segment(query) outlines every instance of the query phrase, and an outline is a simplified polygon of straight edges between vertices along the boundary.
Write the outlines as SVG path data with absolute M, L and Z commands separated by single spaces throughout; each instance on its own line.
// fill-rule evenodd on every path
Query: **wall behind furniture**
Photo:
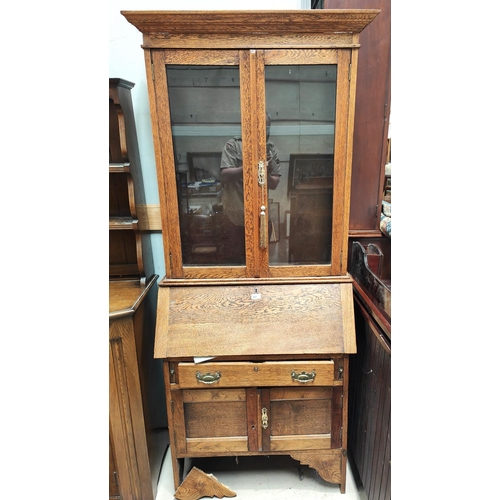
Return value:
M 123 78 L 136 84 L 132 91 L 132 96 L 144 184 L 146 204 L 159 204 L 155 160 L 149 106 L 143 49 L 141 48 L 142 40 L 142 34 L 119 13 L 124 10 L 273 10 L 310 8 L 310 0 L 240 0 L 236 2 L 228 0 L 213 0 L 209 2 L 201 0 L 192 0 L 186 5 L 174 5 L 164 0 L 109 0 L 109 78 Z M 162 238 L 160 232 L 152 232 L 151 236 L 155 273 L 162 278 L 165 273 Z

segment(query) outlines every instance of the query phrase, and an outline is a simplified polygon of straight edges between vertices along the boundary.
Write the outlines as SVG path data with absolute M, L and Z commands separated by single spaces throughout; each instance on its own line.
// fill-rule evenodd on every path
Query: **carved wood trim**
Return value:
M 228 497 L 235 497 L 236 493 L 223 484 L 219 482 L 213 474 L 208 474 L 195 467 L 194 466 L 176 491 L 174 497 L 180 500 L 195 500 L 207 497 L 215 497 L 219 498 Z
M 342 450 L 338 449 L 339 450 L 314 451 L 310 452 L 306 451 L 302 452 L 291 452 L 290 455 L 293 459 L 298 460 L 302 465 L 306 465 L 316 470 L 318 473 L 325 481 L 337 484 L 342 484 L 342 475 L 341 471 L 342 465 Z

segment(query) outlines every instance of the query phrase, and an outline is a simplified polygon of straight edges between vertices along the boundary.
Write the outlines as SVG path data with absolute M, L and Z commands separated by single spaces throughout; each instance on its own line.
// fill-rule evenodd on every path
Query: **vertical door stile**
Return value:
M 354 48 L 350 54 L 349 89 L 349 98 L 347 124 L 347 147 L 345 192 L 346 194 L 344 202 L 344 231 L 345 237 L 343 241 L 343 248 L 341 256 L 341 274 L 346 274 L 348 267 L 348 249 L 347 251 L 350 217 L 350 206 L 352 171 L 352 165 L 354 138 L 355 100 L 357 80 L 358 48 Z M 353 36 L 355 44 L 359 44 L 359 34 Z
M 246 388 L 247 412 L 247 422 L 248 444 L 248 451 L 260 451 L 260 441 L 259 436 L 260 436 L 259 405 L 259 397 L 257 388 Z
M 347 459 L 348 437 L 348 397 L 349 375 L 349 355 L 344 355 L 344 365 L 342 393 L 342 426 L 343 430 L 342 437 L 342 456 L 341 471 L 342 475 L 341 492 L 345 492 L 346 484 Z
M 256 70 L 257 64 L 257 53 L 254 49 L 247 51 L 241 51 L 240 56 L 241 119 L 243 150 L 243 181 L 245 212 L 245 244 L 247 277 L 260 277 L 258 253 L 259 246 L 258 235 L 259 231 L 258 204 L 260 200 L 258 195 L 259 189 L 257 178 L 258 152 L 258 119 L 259 121 L 257 78 Z
M 261 414 L 260 418 L 261 420 L 262 444 L 262 451 L 271 451 L 271 423 L 272 415 L 270 406 L 271 406 L 270 392 L 270 388 L 261 388 L 261 404 L 260 408 Z M 268 420 L 268 425 L 264 428 L 262 425 L 262 412 L 265 407 Z
M 265 67 L 264 50 L 258 50 L 255 55 L 255 85 L 254 92 L 255 106 L 254 110 L 256 128 L 254 133 L 255 141 L 254 149 L 256 156 L 256 169 L 260 161 L 267 162 L 266 141 L 266 107 L 265 84 Z M 269 214 L 268 189 L 267 166 L 264 169 L 264 176 L 265 182 L 264 186 L 257 186 L 258 192 L 256 197 L 257 203 L 255 212 L 258 218 L 259 233 L 262 229 L 266 244 L 262 245 L 259 237 L 255 238 L 257 261 L 257 277 L 267 277 L 269 274 L 269 241 L 268 228 Z M 265 213 L 265 221 L 259 219 L 262 209 Z M 266 224 L 263 229 L 259 225 Z M 257 179 L 257 173 L 253 174 Z
M 349 93 L 350 89 L 349 80 L 350 50 L 339 50 L 338 55 L 337 87 L 334 156 L 335 160 L 333 200 L 332 229 L 332 245 L 331 262 L 333 275 L 340 275 L 346 273 L 348 231 L 349 217 L 345 215 L 346 203 L 348 208 L 350 198 L 350 191 L 346 192 L 347 159 L 348 154 L 347 147 L 347 130 L 349 106 Z
M 251 208 L 248 204 L 252 198 L 254 191 L 254 185 L 255 181 L 252 177 L 252 152 L 248 147 L 252 142 L 252 129 L 251 122 L 252 116 L 251 81 L 251 67 L 250 52 L 243 49 L 240 53 L 240 81 L 241 103 L 241 124 L 243 151 L 243 183 L 245 207 L 245 241 L 246 263 L 246 276 L 251 277 L 255 276 L 255 261 L 253 251 L 253 246 L 249 242 L 253 242 L 254 234 L 254 221 Z
M 153 67 L 151 71 L 153 75 L 154 94 L 156 98 L 155 105 L 152 109 L 152 120 L 154 141 L 156 156 L 158 183 L 159 190 L 163 190 L 165 203 L 161 205 L 161 215 L 163 221 L 179 220 L 177 197 L 173 139 L 171 133 L 171 124 L 169 98 L 166 70 L 166 50 L 152 50 Z M 165 259 L 165 268 L 167 277 L 179 278 L 183 277 L 180 229 L 179 224 L 169 224 L 162 229 Z

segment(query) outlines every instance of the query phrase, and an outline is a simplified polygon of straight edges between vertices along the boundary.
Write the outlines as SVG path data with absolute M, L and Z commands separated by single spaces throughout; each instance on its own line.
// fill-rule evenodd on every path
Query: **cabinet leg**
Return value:
M 172 464 L 173 472 L 174 490 L 177 490 L 182 482 L 183 478 L 184 459 L 178 459 L 172 450 Z
M 347 459 L 346 455 L 342 454 L 341 471 L 340 492 L 343 495 L 346 491 L 346 481 L 347 463 Z

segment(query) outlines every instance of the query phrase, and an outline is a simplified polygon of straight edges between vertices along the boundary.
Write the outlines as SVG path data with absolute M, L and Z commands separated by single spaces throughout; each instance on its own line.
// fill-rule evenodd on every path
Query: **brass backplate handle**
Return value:
M 201 374 L 201 372 L 197 371 L 196 375 L 196 379 L 200 382 L 201 382 L 205 384 L 211 384 L 216 383 L 220 380 L 221 376 L 221 372 L 209 373 Z
M 304 383 L 313 382 L 315 378 L 316 374 L 314 370 L 312 372 L 308 373 L 304 371 L 300 372 L 292 371 L 291 374 L 292 381 L 296 381 L 302 383 Z
M 261 411 L 261 416 L 262 428 L 267 429 L 268 425 L 268 419 L 267 408 L 263 407 Z

